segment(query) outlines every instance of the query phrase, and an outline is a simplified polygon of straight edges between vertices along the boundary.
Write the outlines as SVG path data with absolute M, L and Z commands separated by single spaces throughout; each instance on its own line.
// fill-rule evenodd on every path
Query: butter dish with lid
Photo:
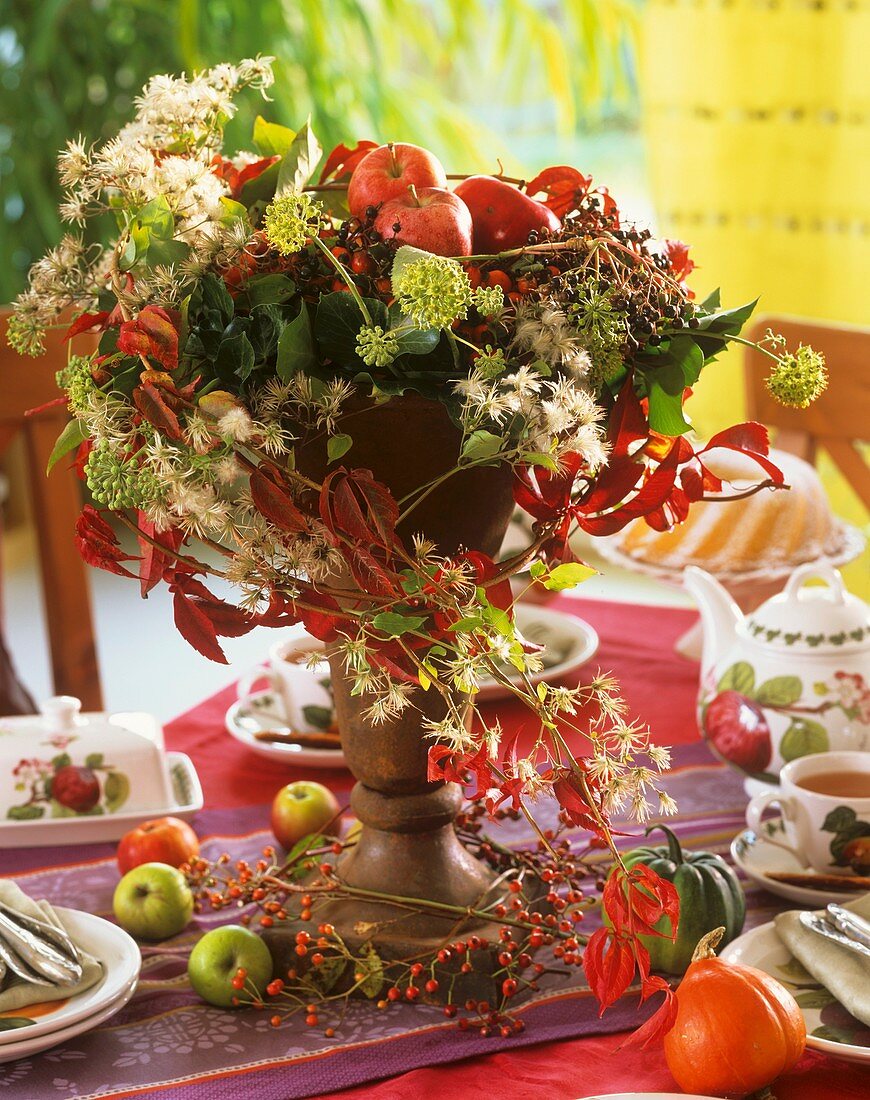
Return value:
M 40 714 L 0 718 L 0 846 L 9 847 L 96 842 L 117 839 L 139 821 L 166 814 L 187 818 L 202 807 L 202 791 L 191 761 L 185 754 L 165 751 L 162 727 L 152 715 L 141 713 L 80 713 L 79 699 L 59 695 L 40 704 Z

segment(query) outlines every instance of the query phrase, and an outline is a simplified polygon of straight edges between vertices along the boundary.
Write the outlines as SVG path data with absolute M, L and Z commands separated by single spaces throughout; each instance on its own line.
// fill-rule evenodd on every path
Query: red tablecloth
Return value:
M 659 1051 L 614 1053 L 624 1038 L 623 1034 L 549 1043 L 410 1072 L 393 1079 L 348 1090 L 339 1094 L 347 1100 L 396 1100 L 425 1095 L 443 1098 L 498 1094 L 516 1100 L 544 1095 L 551 1099 L 589 1097 L 615 1091 L 678 1091 Z M 612 603 L 562 599 L 561 607 L 586 617 L 599 632 L 602 644 L 596 662 L 619 676 L 632 712 L 650 725 L 659 743 L 684 744 L 698 739 L 694 710 L 698 667 L 676 656 L 672 644 L 692 622 L 692 612 Z M 166 730 L 168 747 L 185 751 L 193 757 L 204 787 L 207 806 L 212 809 L 246 806 L 267 802 L 281 785 L 296 778 L 326 779 L 335 789 L 348 789 L 352 781 L 346 773 L 325 774 L 273 765 L 226 738 L 214 739 L 235 692 L 228 688 L 171 723 Z M 776 1083 L 777 1100 L 857 1100 L 870 1097 L 870 1072 L 809 1052 L 795 1070 Z M 506 729 L 522 719 L 519 713 L 504 705 L 498 710 Z

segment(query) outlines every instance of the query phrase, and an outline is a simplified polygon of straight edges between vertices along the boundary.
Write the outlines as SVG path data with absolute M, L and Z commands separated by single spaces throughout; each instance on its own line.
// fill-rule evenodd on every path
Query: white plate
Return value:
M 226 713 L 225 724 L 228 731 L 234 738 L 259 756 L 291 764 L 322 768 L 341 768 L 345 766 L 345 759 L 340 747 L 333 749 L 321 749 L 286 743 L 272 743 L 258 740 L 254 734 L 265 731 L 290 733 L 284 701 L 278 693 L 268 690 L 262 690 L 232 704 Z M 311 728 L 309 732 L 316 733 L 322 732 Z
M 187 820 L 203 808 L 203 795 L 199 779 L 192 762 L 186 754 L 177 752 L 166 752 L 166 758 L 175 804 L 150 810 L 128 811 L 109 814 L 18 821 L 0 820 L 0 848 L 54 845 L 86 844 L 118 840 L 135 825 L 155 817 L 170 815 Z
M 87 912 L 57 907 L 57 912 L 75 943 L 99 960 L 103 966 L 103 976 L 94 986 L 71 998 L 47 1015 L 36 1017 L 34 1023 L 24 1028 L 0 1032 L 0 1061 L 7 1061 L 45 1048 L 81 1032 L 120 1008 L 130 999 L 137 985 L 141 964 L 140 950 L 135 941 L 118 926 Z M 15 1014 L 27 1018 L 27 1008 L 23 1007 Z
M 870 1030 L 852 1017 L 826 991 L 791 955 L 776 933 L 773 922 L 769 922 L 740 936 L 721 951 L 720 957 L 728 963 L 752 966 L 776 978 L 792 992 L 801 1008 L 807 1026 L 807 1046 L 836 1058 L 870 1065 Z M 849 1041 L 860 1036 L 860 1042 Z M 819 1004 L 829 998 L 828 1004 Z
M 516 625 L 525 639 L 548 647 L 544 655 L 545 669 L 528 677 L 533 685 L 543 681 L 557 681 L 577 671 L 594 656 L 600 645 L 599 636 L 593 627 L 582 619 L 559 611 L 527 603 L 517 603 L 514 608 Z M 509 696 L 509 690 L 491 678 L 482 678 L 477 700 L 489 700 Z M 518 673 L 507 670 L 507 679 L 518 685 L 523 682 Z
M 812 870 L 801 865 L 796 858 L 784 850 L 766 842 L 749 829 L 745 829 L 735 837 L 729 849 L 733 860 L 746 876 L 766 890 L 799 904 L 819 908 L 833 901 L 853 900 L 859 895 L 854 891 L 830 891 L 781 883 L 767 877 L 767 872 L 813 874 Z M 781 817 L 773 817 L 763 823 L 763 828 L 779 840 L 785 836 Z

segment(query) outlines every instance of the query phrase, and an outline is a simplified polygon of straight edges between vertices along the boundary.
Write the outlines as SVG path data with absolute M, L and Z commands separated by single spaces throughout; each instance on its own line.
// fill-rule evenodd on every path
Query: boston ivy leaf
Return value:
M 462 458 L 469 462 L 484 462 L 501 452 L 503 442 L 502 438 L 484 429 L 478 429 L 471 433 L 464 442 L 462 450 Z
M 361 361 L 357 354 L 356 338 L 365 321 L 359 307 L 351 295 L 339 291 L 323 296 L 317 308 L 314 331 L 321 354 L 339 364 L 351 366 Z M 364 299 L 373 323 L 385 329 L 389 326 L 387 308 L 382 302 L 372 299 Z
M 384 612 L 374 617 L 372 621 L 374 628 L 392 637 L 398 637 L 410 631 L 417 631 L 426 621 L 426 616 L 404 615 L 394 612 Z
M 87 437 L 83 423 L 77 419 L 69 422 L 64 428 L 57 440 L 48 461 L 46 471 L 47 475 L 60 459 L 80 445 Z
M 337 434 L 329 438 L 327 444 L 327 451 L 329 462 L 334 462 L 341 458 L 351 447 L 353 443 L 352 437 L 347 434 Z
M 279 338 L 277 356 L 277 373 L 282 380 L 287 381 L 300 371 L 304 372 L 314 366 L 317 360 L 308 309 L 303 301 L 299 315 L 285 326 Z
M 301 191 L 311 178 L 322 153 L 322 148 L 312 130 L 309 118 L 295 136 L 289 148 L 279 163 L 277 182 L 275 194 L 280 195 L 288 191 Z
M 542 582 L 545 588 L 551 591 L 561 591 L 573 588 L 592 576 L 596 575 L 597 570 L 580 562 L 567 562 L 559 565 L 552 569 L 546 579 Z
M 258 115 L 255 120 L 253 130 L 253 141 L 257 150 L 263 157 L 278 156 L 284 156 L 291 148 L 296 137 L 296 131 L 282 125 L 270 122 Z

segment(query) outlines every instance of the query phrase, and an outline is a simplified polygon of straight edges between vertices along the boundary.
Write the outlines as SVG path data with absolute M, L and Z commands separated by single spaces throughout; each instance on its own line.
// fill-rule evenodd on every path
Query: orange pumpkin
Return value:
M 729 965 L 715 956 L 715 949 L 726 930 L 720 927 L 702 938 L 676 993 L 678 1007 L 675 1023 L 664 1039 L 667 1064 L 678 1085 L 687 1093 L 741 1096 L 763 1088 L 796 1063 L 806 1047 L 806 1026 L 798 1004 L 783 985 L 759 969 L 741 965 Z

